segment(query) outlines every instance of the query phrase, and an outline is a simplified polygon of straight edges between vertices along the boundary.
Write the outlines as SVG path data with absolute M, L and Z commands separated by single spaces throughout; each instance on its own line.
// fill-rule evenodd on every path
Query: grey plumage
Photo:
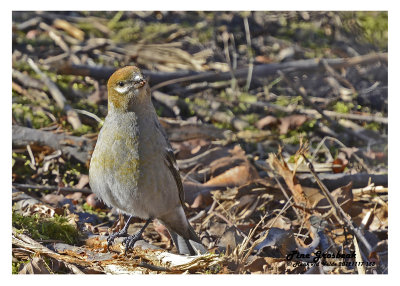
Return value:
M 207 251 L 189 223 L 183 210 L 184 194 L 181 179 L 172 149 L 165 132 L 161 126 L 151 101 L 149 88 L 146 83 L 143 87 L 128 89 L 115 85 L 114 92 L 124 91 L 127 99 L 126 109 L 121 110 L 115 106 L 121 106 L 120 102 L 109 102 L 109 111 L 99 135 L 98 140 L 91 161 L 89 173 L 90 185 L 94 193 L 100 197 L 107 205 L 115 207 L 124 213 L 145 219 L 158 218 L 168 229 L 174 242 L 180 253 L 193 255 L 198 252 L 203 253 Z M 110 79 L 108 86 L 109 90 L 109 101 L 115 97 L 110 96 L 113 86 Z M 131 77 L 137 79 L 140 74 L 134 70 Z

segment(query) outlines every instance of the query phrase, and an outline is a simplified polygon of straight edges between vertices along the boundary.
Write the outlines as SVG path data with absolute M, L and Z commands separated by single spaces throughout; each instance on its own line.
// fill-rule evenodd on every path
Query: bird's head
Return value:
M 132 66 L 128 66 L 118 70 L 112 74 L 108 81 L 107 88 L 108 86 L 108 107 L 109 111 L 125 112 L 131 110 L 136 105 L 141 103 L 150 101 L 150 93 L 149 86 L 147 82 L 144 78 L 139 68 Z

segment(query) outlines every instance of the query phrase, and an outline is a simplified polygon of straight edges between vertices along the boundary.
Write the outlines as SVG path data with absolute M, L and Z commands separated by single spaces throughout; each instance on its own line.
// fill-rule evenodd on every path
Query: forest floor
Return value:
M 12 183 L 12 257 L 13 273 L 241 273 L 359 273 L 388 273 L 388 63 L 387 12 L 252 12 L 13 12 L 12 63 Z M 154 105 L 174 149 L 184 185 L 186 215 L 210 253 L 193 257 L 178 255 L 164 226 L 154 220 L 132 252 L 125 254 L 120 240 L 107 251 L 106 237 L 110 232 L 120 229 L 125 218 L 106 206 L 91 193 L 88 176 L 88 164 L 107 110 L 106 80 L 118 67 L 138 65 L 150 82 Z M 134 234 L 145 222 L 137 218 L 128 231 Z

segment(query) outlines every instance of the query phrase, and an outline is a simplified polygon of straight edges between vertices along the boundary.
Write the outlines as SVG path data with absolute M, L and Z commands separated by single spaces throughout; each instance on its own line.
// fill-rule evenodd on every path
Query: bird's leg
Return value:
M 149 218 L 141 229 L 135 234 L 124 239 L 123 244 L 125 244 L 125 254 L 127 253 L 129 249 L 133 248 L 135 243 L 139 240 L 140 240 L 144 231 L 149 224 L 152 220 L 152 218 Z
M 128 235 L 128 230 L 130 223 L 131 225 L 131 221 L 133 218 L 133 216 L 130 216 L 127 221 L 125 225 L 120 231 L 110 234 L 108 238 L 107 239 L 107 246 L 108 250 L 110 250 L 109 248 L 110 246 L 117 237 L 123 237 Z

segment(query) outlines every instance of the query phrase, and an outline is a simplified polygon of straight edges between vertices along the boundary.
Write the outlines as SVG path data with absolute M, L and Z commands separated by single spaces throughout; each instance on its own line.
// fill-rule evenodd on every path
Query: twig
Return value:
M 27 236 L 18 232 L 14 227 L 12 230 L 12 243 L 21 247 L 29 249 L 34 251 L 38 253 L 44 254 L 53 258 L 61 261 L 76 274 L 84 274 L 79 268 L 72 263 L 78 264 L 82 266 L 90 266 L 91 263 L 89 262 L 68 256 L 61 255 L 55 252 L 44 246 Z
M 213 211 L 212 214 L 220 218 L 227 223 L 229 227 L 233 226 L 244 238 L 247 237 L 246 233 L 245 233 L 241 230 L 232 222 L 230 220 L 220 213 L 215 211 Z
M 222 38 L 224 45 L 224 51 L 226 60 L 229 67 L 229 71 L 231 76 L 231 86 L 232 90 L 236 90 L 237 86 L 237 81 L 235 76 L 234 69 L 230 56 L 229 51 L 229 43 L 228 45 L 229 36 L 228 32 L 224 31 L 222 34 Z
M 194 111 L 199 117 L 206 118 L 208 117 L 213 121 L 232 125 L 232 127 L 239 131 L 243 130 L 250 125 L 248 122 L 241 119 L 236 116 L 232 116 L 226 113 L 227 112 L 217 111 L 210 111 L 209 109 L 203 108 L 195 104 L 191 106 Z
M 94 119 L 95 120 L 100 124 L 103 124 L 104 123 L 103 120 L 102 120 L 96 115 L 90 112 L 85 110 L 75 109 L 74 110 L 79 113 L 87 116 Z
M 249 58 L 248 76 L 247 74 L 247 76 L 245 88 L 244 88 L 246 92 L 249 90 L 252 77 L 254 59 L 251 44 L 251 37 L 248 20 L 248 16 L 243 18 L 246 36 L 247 49 Z
M 304 153 L 301 154 L 311 172 L 315 178 L 321 190 L 327 199 L 332 208 L 333 213 L 337 220 L 342 226 L 346 225 L 352 233 L 354 235 L 359 239 L 366 249 L 369 254 L 373 248 L 371 246 L 360 230 L 355 227 L 351 221 L 347 216 L 347 215 L 329 191 L 318 177 L 314 170 L 312 163 L 308 159 Z
M 318 151 L 325 142 L 328 139 L 335 142 L 341 146 L 343 148 L 347 148 L 347 146 L 345 145 L 339 140 L 333 137 L 327 136 L 325 136 L 318 145 L 315 149 L 315 150 L 311 159 L 311 162 L 314 162 L 316 156 Z M 364 162 L 357 154 L 353 153 L 350 155 L 354 156 L 354 157 L 367 172 L 370 173 L 370 169 L 368 167 Z
M 326 115 L 322 109 L 321 109 L 308 98 L 306 91 L 301 85 L 301 87 L 297 87 L 294 83 L 287 78 L 283 72 L 279 70 L 278 73 L 288 85 L 302 97 L 305 103 L 313 107 L 323 118 L 329 122 L 331 126 L 335 127 L 336 129 L 341 128 L 347 133 L 352 136 L 358 137 L 360 139 L 364 141 L 370 142 L 376 140 L 357 132 L 353 132 L 353 131 L 343 127 L 343 126 L 332 119 Z
M 20 71 L 13 69 L 12 70 L 12 78 L 18 80 L 24 87 L 29 88 L 29 87 L 37 89 L 42 90 L 45 86 L 42 81 L 39 80 L 31 77 L 28 74 L 22 73 Z
M 35 170 L 36 170 L 36 162 L 31 148 L 29 144 L 26 147 L 29 155 L 30 157 L 30 164 L 29 164 L 32 169 Z
M 40 77 L 44 84 L 48 87 L 49 91 L 53 98 L 56 102 L 58 106 L 66 112 L 68 121 L 72 126 L 74 130 L 79 129 L 82 125 L 82 124 L 79 119 L 79 117 L 76 111 L 74 111 L 72 107 L 66 103 L 66 100 L 64 96 L 53 81 L 44 73 L 41 71 L 31 58 L 28 58 L 28 62 L 31 67 Z
M 259 222 L 250 232 L 246 239 L 244 240 L 240 246 L 239 250 L 239 254 L 243 254 L 247 246 L 251 239 L 254 235 L 256 230 L 259 226 L 269 214 L 268 211 Z M 240 260 L 239 261 L 241 265 L 246 261 L 252 252 L 255 247 L 260 243 L 265 240 L 268 235 L 269 231 L 270 230 L 267 230 L 264 235 L 255 241 L 248 250 L 246 254 L 242 256 Z M 290 207 L 291 203 L 291 201 L 293 197 L 291 197 L 285 204 L 278 214 L 271 222 L 269 228 L 273 225 L 280 216 Z
M 360 249 L 358 245 L 357 239 L 355 236 L 353 239 L 355 251 L 355 255 L 356 267 L 359 275 L 360 274 L 366 274 L 365 269 L 364 263 L 362 258 L 361 255 Z
M 39 27 L 48 32 L 50 37 L 64 52 L 68 53 L 70 52 L 70 48 L 69 47 L 64 41 L 56 29 L 53 28 L 43 22 L 42 21 L 39 25 Z
M 388 119 L 389 118 L 375 115 L 366 115 L 347 113 L 341 113 L 333 111 L 327 110 L 322 111 L 326 116 L 334 118 L 343 118 L 353 120 L 382 123 L 384 124 L 388 124 Z M 321 117 L 320 113 L 313 109 L 306 109 L 304 108 L 298 109 L 288 106 L 281 106 L 273 103 L 257 101 L 257 102 L 248 103 L 252 106 L 264 108 L 270 108 L 288 113 L 298 112 L 299 113 L 309 115 L 315 118 Z
M 344 84 L 349 88 L 350 88 L 355 95 L 356 91 L 353 85 L 345 78 L 341 76 L 329 65 L 325 59 L 322 59 L 321 61 L 324 66 L 324 67 L 329 74 L 330 74 L 336 79 Z
M 48 186 L 39 185 L 23 184 L 13 183 L 13 186 L 18 189 L 30 189 L 55 191 L 57 190 L 67 192 L 81 192 L 87 194 L 91 194 L 92 192 L 90 189 L 86 188 L 81 189 L 69 187 Z
M 353 196 L 358 196 L 374 194 L 387 193 L 388 193 L 388 188 L 386 188 L 382 186 L 375 186 L 375 184 L 373 183 L 364 188 L 352 189 Z

